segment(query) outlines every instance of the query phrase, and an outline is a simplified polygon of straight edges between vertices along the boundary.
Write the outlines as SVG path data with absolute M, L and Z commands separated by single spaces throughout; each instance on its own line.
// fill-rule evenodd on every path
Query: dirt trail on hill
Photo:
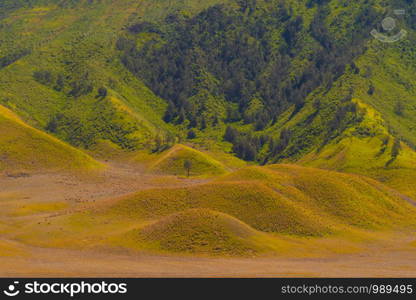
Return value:
M 202 184 L 208 181 L 204 179 L 182 179 L 172 176 L 161 176 L 148 174 L 138 167 L 112 164 L 107 170 L 98 176 L 89 179 L 60 174 L 10 174 L 0 176 L 0 277 L 53 277 L 57 276 L 70 277 L 221 277 L 294 277 L 298 276 L 335 277 L 416 277 L 416 265 L 412 262 L 416 261 L 416 245 L 411 245 L 412 239 L 402 235 L 390 243 L 376 250 L 369 247 L 362 254 L 339 255 L 323 258 L 241 258 L 235 259 L 170 256 L 143 254 L 119 254 L 105 250 L 73 250 L 35 247 L 21 243 L 10 238 L 10 231 L 16 223 L 28 220 L 37 220 L 39 214 L 24 216 L 14 216 L 9 213 L 19 205 L 36 202 L 67 202 L 71 209 L 82 209 L 97 205 L 102 201 L 145 189 L 154 188 L 188 186 Z M 2 252 L 2 247 L 11 250 Z M 45 212 L 41 217 L 48 217 Z M 19 249 L 16 253 L 13 249 Z

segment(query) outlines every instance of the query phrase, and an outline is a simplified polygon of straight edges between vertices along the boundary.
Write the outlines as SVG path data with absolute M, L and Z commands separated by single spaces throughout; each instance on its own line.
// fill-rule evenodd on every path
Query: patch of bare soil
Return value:
M 416 277 L 416 265 L 412 263 L 416 258 L 416 251 L 393 249 L 385 249 L 381 251 L 352 255 L 340 255 L 329 258 L 319 259 L 262 258 L 252 259 L 227 259 L 142 255 L 119 255 L 106 253 L 83 251 L 75 251 L 52 249 L 32 248 L 29 257 L 0 257 L 0 276 L 5 277 L 103 277 Z

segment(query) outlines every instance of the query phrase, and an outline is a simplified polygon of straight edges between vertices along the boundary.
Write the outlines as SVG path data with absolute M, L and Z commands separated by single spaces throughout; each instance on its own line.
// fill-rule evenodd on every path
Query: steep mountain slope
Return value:
M 362 122 L 357 126 L 346 131 L 339 137 L 322 148 L 304 156 L 297 162 L 305 165 L 366 175 L 376 179 L 415 199 L 416 197 L 416 190 L 414 187 L 415 180 L 413 175 L 416 167 L 416 154 L 414 150 L 390 134 L 384 126 L 384 122 L 380 115 L 375 110 L 356 99 L 360 106 L 366 110 L 366 114 Z
M 179 1 L 173 5 L 170 1 L 122 1 L 102 0 L 96 1 L 74 0 L 38 0 L 34 1 L 7 1 L 1 5 L 4 16 L 0 30 L 2 38 L 0 48 L 0 99 L 1 103 L 12 108 L 30 122 L 38 127 L 46 129 L 76 146 L 88 148 L 99 139 L 107 139 L 127 149 L 141 148 L 153 143 L 156 135 L 166 136 L 168 131 L 175 131 L 173 127 L 167 125 L 161 120 L 166 104 L 123 68 L 115 52 L 115 43 L 124 27 L 129 25 L 131 17 L 160 18 L 178 9 L 189 11 L 196 11 L 217 2 L 215 1 Z M 117 99 L 117 106 L 111 100 L 100 104 L 98 100 L 105 98 L 100 95 L 100 88 L 105 88 L 108 94 Z
M 277 135 L 283 125 L 303 111 L 308 96 L 316 89 L 326 91 L 353 64 L 353 60 L 364 52 L 368 34 L 380 16 L 370 3 L 362 3 L 342 8 L 343 12 L 352 12 L 347 16 L 325 3 L 316 4 L 310 1 L 303 6 L 291 1 L 237 1 L 232 5 L 216 5 L 192 17 L 180 14 L 171 15 L 164 20 L 157 22 L 140 21 L 128 28 L 125 35 L 118 40 L 117 47 L 122 53 L 122 64 L 169 104 L 163 120 L 184 127 L 199 129 L 204 134 L 207 128 L 217 129 L 217 136 L 224 133 L 223 123 L 232 124 L 242 132 L 226 139 L 234 145 L 234 151 L 240 157 L 261 162 L 268 162 L 289 156 L 300 155 L 318 142 L 322 142 L 329 130 L 342 130 L 359 119 L 349 98 L 339 99 L 328 108 L 333 111 L 334 106 L 345 115 L 345 120 L 332 124 L 330 119 L 320 123 L 327 130 L 318 134 L 316 142 L 305 140 L 303 145 L 292 145 L 286 141 L 281 141 L 276 145 L 271 145 L 270 139 Z M 329 23 L 335 13 L 344 19 L 351 19 L 345 35 L 334 34 Z M 287 133 L 288 139 L 304 133 L 299 131 Z M 258 154 L 268 145 L 268 153 Z M 263 132 L 271 127 L 273 132 Z M 306 131 L 309 126 L 303 126 Z
M 12 108 L 32 124 L 48 130 L 74 145 L 88 148 L 98 139 L 107 139 L 127 149 L 136 148 L 153 142 L 153 138 L 160 132 L 163 133 L 170 127 L 160 120 L 166 104 L 155 96 L 140 82 L 122 68 L 114 52 L 114 43 L 119 33 L 135 12 L 150 17 L 158 13 L 168 6 L 168 1 L 159 1 L 155 7 L 146 2 L 128 1 L 36 1 L 5 4 L 11 8 L 2 21 L 0 55 L 2 61 L 0 71 L 0 99 L 1 103 Z M 99 92 L 99 87 L 106 87 L 109 99 L 103 99 Z M 176 5 L 186 7 L 189 0 Z
M 57 139 L 29 126 L 23 122 L 13 113 L 0 105 L 0 172 L 8 172 L 16 174 L 20 172 L 38 172 L 47 170 L 50 171 L 76 171 L 80 172 L 90 170 L 98 170 L 105 167 L 93 159 L 79 150 L 68 145 Z
M 400 26 L 408 31 L 407 39 L 391 44 L 384 44 L 370 36 L 371 29 L 379 28 L 384 16 L 393 15 L 393 9 L 398 7 L 411 10 L 412 5 L 405 1 L 391 5 L 377 1 L 360 1 L 352 3 L 332 1 L 236 1 L 235 5 L 210 7 L 195 16 L 173 15 L 161 22 L 141 21 L 128 28 L 126 35 L 118 40 L 117 47 L 121 50 L 123 64 L 169 104 L 163 119 L 183 129 L 194 128 L 200 140 L 212 138 L 221 140 L 222 136 L 232 144 L 232 151 L 241 158 L 265 164 L 284 161 L 305 163 L 310 165 L 372 176 L 413 197 L 416 192 L 413 186 L 415 132 L 414 128 L 415 104 L 414 81 L 411 77 L 414 72 L 415 63 L 412 54 L 416 48 L 413 29 L 414 23 L 411 16 L 396 16 Z M 338 153 L 351 153 L 339 159 Z

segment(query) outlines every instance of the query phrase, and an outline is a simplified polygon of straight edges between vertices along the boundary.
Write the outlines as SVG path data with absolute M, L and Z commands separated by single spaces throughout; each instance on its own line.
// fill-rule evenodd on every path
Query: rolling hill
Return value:
M 178 144 L 165 152 L 161 153 L 160 157 L 156 158 L 154 162 L 150 163 L 149 170 L 161 173 L 176 175 L 187 175 L 184 167 L 185 161 L 190 161 L 190 176 L 211 175 L 211 176 L 220 175 L 226 173 L 227 168 L 220 162 L 216 160 L 211 156 L 187 146 Z
M 400 219 L 399 215 L 408 213 L 413 210 L 405 198 L 396 192 L 385 187 L 377 182 L 364 177 L 290 165 L 273 165 L 269 167 L 253 167 L 245 168 L 220 178 L 213 182 L 201 186 L 172 190 L 145 191 L 121 201 L 113 208 L 119 213 L 131 216 L 146 217 L 165 216 L 176 211 L 186 208 L 205 208 L 218 210 L 237 217 L 256 229 L 271 232 L 306 235 L 321 235 L 331 231 L 335 223 L 352 225 L 365 228 L 380 225 L 384 226 L 390 223 L 386 217 L 390 215 L 394 221 L 392 225 Z

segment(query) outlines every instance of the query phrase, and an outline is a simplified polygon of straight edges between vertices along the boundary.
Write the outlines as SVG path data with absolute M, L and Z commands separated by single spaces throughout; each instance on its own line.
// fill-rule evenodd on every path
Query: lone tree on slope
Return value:
M 190 177 L 190 171 L 192 167 L 192 162 L 189 160 L 185 160 L 184 163 L 184 169 L 185 169 L 187 173 L 187 177 Z

